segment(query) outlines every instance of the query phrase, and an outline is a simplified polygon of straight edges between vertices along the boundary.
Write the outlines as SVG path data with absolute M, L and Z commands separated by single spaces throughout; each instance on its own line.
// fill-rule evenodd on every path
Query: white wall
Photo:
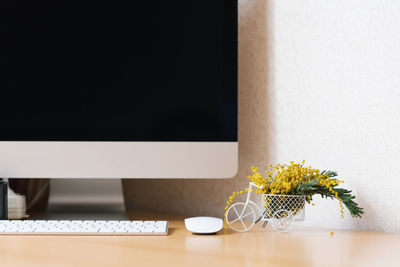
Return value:
M 240 163 L 238 176 L 231 180 L 201 181 L 175 180 L 171 181 L 149 180 L 130 181 L 126 183 L 127 206 L 170 211 L 187 215 L 207 215 L 222 216 L 226 200 L 231 192 L 246 185 L 249 168 L 252 164 L 272 163 L 306 159 L 309 164 L 320 169 L 329 168 L 338 171 L 346 187 L 353 189 L 359 203 L 364 208 L 366 213 L 363 219 L 352 219 L 347 211 L 343 221 L 340 217 L 338 202 L 325 200 L 318 201 L 315 207 L 307 207 L 305 224 L 331 227 L 400 232 L 400 98 L 400 0 L 239 0 L 239 137 Z
M 273 21 L 269 26 L 272 37 L 273 58 L 270 63 L 273 80 L 271 86 L 274 92 L 274 118 L 276 142 L 275 160 L 280 161 L 304 158 L 317 167 L 336 169 L 346 182 L 345 186 L 352 188 L 357 195 L 357 199 L 367 212 L 362 220 L 341 220 L 330 203 L 322 202 L 308 213 L 314 219 L 307 224 L 350 228 L 400 232 L 400 47 L 400 1 L 392 0 L 323 0 L 305 0 L 299 1 L 277 0 L 271 2 Z

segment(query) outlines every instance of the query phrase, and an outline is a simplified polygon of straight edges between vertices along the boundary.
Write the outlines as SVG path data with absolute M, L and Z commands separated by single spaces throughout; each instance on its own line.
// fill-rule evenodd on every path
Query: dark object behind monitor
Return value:
M 8 205 L 7 192 L 8 194 L 7 182 L 1 181 L 0 182 L 0 220 L 7 220 L 8 218 Z

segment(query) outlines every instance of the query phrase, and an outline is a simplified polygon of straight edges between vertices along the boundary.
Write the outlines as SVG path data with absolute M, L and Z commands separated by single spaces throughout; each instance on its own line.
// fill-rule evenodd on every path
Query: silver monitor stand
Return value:
M 43 219 L 62 219 L 71 220 L 75 219 L 82 220 L 124 220 L 128 219 L 125 213 L 124 201 L 123 196 L 121 179 L 52 179 L 50 185 L 50 193 L 49 204 L 46 212 L 40 217 Z

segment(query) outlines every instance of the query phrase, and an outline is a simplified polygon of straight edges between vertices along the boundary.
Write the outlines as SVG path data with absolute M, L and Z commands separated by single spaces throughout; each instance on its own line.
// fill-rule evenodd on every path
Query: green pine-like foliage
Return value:
M 306 182 L 300 182 L 295 189 L 294 187 L 290 193 L 290 194 L 297 195 L 304 195 L 310 202 L 313 195 L 318 194 L 323 198 L 335 198 L 335 194 L 326 187 L 318 184 L 320 180 L 314 179 L 311 180 Z M 337 185 L 332 186 L 333 191 L 337 192 L 339 197 L 343 202 L 343 203 L 349 211 L 352 217 L 357 217 L 361 218 L 361 217 L 364 212 L 362 208 L 358 206 L 357 202 L 354 202 L 355 196 L 350 194 L 353 191 L 342 188 L 338 188 Z M 326 173 L 332 178 L 337 176 L 337 173 L 332 171 L 323 171 L 322 174 Z

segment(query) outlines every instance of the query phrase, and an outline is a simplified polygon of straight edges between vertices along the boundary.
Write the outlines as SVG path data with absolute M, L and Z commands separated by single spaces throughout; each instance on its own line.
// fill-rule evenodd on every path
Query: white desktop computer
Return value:
M 2 100 L 0 118 L 0 177 L 13 178 L 91 179 L 106 178 L 228 178 L 236 175 L 238 164 L 237 113 L 237 0 L 123 1 L 19 1 L 9 0 L 0 5 L 0 34 L 3 38 L 0 47 L 0 95 Z

